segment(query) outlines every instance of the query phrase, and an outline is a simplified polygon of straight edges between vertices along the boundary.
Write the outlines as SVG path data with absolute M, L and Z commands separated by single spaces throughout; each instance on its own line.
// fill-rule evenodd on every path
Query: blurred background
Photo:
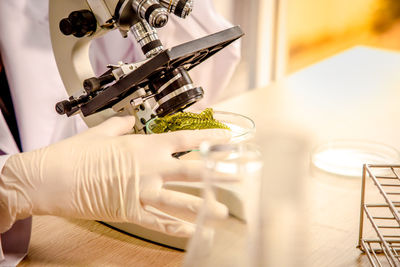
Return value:
M 214 0 L 215 7 L 224 17 L 235 24 L 240 24 L 246 34 L 242 41 L 242 60 L 231 83 L 232 92 L 238 87 L 250 89 L 267 85 L 285 75 L 292 73 L 356 45 L 365 45 L 380 48 L 400 51 L 400 0 L 261 0 L 252 0 L 248 1 L 236 0 Z

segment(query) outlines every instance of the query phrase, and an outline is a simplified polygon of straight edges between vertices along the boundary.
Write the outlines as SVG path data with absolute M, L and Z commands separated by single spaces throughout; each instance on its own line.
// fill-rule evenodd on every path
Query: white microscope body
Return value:
M 104 90 L 107 85 L 123 78 L 146 62 L 139 62 L 131 64 L 119 63 L 115 65 L 110 65 L 110 73 L 101 77 L 96 78 L 89 60 L 89 48 L 91 39 L 101 36 L 111 30 L 118 29 L 123 37 L 127 36 L 128 32 L 132 32 L 147 58 L 152 58 L 164 49 L 154 27 L 162 27 L 168 22 L 168 13 L 173 12 L 183 18 L 191 12 L 192 0 L 165 1 L 147 0 L 143 1 L 99 0 L 72 0 L 67 1 L 57 0 L 50 0 L 50 28 L 53 48 L 58 67 L 64 84 L 69 95 L 75 99 L 58 103 L 57 110 L 60 114 L 73 112 L 73 109 L 82 104 L 81 100 L 86 101 L 91 99 L 82 99 L 85 95 L 92 99 L 99 94 L 94 91 Z M 141 131 L 144 126 L 142 122 L 149 120 L 152 112 L 147 100 L 152 94 L 146 93 L 145 88 L 137 88 L 132 94 L 131 98 L 123 101 L 122 97 L 111 109 L 106 109 L 102 112 L 92 111 L 84 115 L 85 122 L 90 126 L 95 125 L 125 109 L 137 118 L 137 130 Z M 134 109 L 140 105 L 144 105 L 146 109 Z
M 145 123 L 155 116 L 161 117 L 182 110 L 203 98 L 203 88 L 194 86 L 188 71 L 193 68 L 243 35 L 240 27 L 235 27 L 165 50 L 154 29 L 167 25 L 169 13 L 184 18 L 190 14 L 193 4 L 191 0 L 50 0 L 49 11 L 50 32 L 55 59 L 63 82 L 70 98 L 56 104 L 56 111 L 60 114 L 72 115 L 81 114 L 89 127 L 99 124 L 109 117 L 127 113 L 136 116 L 135 133 L 145 133 Z M 119 30 L 124 38 L 131 32 L 140 45 L 147 60 L 132 63 L 118 62 L 110 62 L 109 70 L 97 78 L 90 63 L 89 54 L 90 41 L 112 30 Z M 120 223 L 107 223 L 112 226 L 145 239 L 182 249 L 186 246 L 187 238 L 166 235 L 134 224 Z

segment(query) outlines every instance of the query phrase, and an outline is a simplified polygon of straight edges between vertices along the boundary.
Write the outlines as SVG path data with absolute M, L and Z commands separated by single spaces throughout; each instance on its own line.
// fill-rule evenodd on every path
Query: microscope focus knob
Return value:
M 87 10 L 82 10 L 78 11 L 73 11 L 68 17 L 61 20 L 59 24 L 60 31 L 65 35 L 73 35 L 78 38 L 86 36 L 93 34 L 96 30 L 97 26 L 97 21 L 94 15 L 91 11 Z
M 55 107 L 56 111 L 59 115 L 63 115 L 71 111 L 73 106 L 68 100 L 63 100 L 65 101 L 58 102 Z
M 84 88 L 87 93 L 91 93 L 103 88 L 101 87 L 116 80 L 113 74 L 107 74 L 96 78 L 98 77 L 94 77 L 84 80 L 83 85 Z
M 66 100 L 56 103 L 55 108 L 57 113 L 61 115 L 66 114 L 69 116 L 68 114 L 72 111 L 77 109 L 82 104 L 86 103 L 88 100 L 89 95 L 83 95 L 78 98 L 70 97 L 69 100 Z

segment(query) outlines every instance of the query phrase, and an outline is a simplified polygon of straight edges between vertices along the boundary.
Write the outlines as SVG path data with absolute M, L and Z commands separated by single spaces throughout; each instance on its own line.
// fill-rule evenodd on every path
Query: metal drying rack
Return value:
M 360 223 L 359 234 L 359 241 L 358 248 L 366 254 L 372 266 L 400 266 L 400 165 L 364 165 L 363 170 L 361 198 Z M 371 195 L 367 183 L 368 177 L 372 180 L 380 195 Z M 368 202 L 369 197 L 375 199 L 380 198 L 372 203 Z

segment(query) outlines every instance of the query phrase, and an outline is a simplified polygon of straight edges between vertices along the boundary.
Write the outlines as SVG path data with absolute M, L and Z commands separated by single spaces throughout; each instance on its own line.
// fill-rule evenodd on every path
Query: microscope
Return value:
M 61 115 L 73 116 L 79 113 L 90 128 L 113 116 L 130 114 L 136 117 L 134 133 L 145 133 L 145 125 L 152 117 L 161 117 L 181 111 L 202 99 L 204 92 L 202 88 L 194 85 L 188 72 L 199 64 L 244 35 L 242 30 L 237 26 L 167 49 L 163 45 L 157 34 L 157 29 L 166 26 L 170 13 L 183 19 L 189 15 L 193 8 L 193 0 L 49 0 L 49 17 L 51 38 L 55 59 L 69 98 L 57 103 L 54 108 Z M 112 30 L 118 30 L 125 39 L 130 33 L 138 43 L 146 59 L 139 62 L 110 62 L 107 71 L 99 76 L 95 75 L 89 59 L 90 41 L 103 35 Z M 188 240 L 187 238 L 172 236 L 129 223 L 106 223 L 110 226 L 142 238 L 173 247 L 184 249 Z
M 144 133 L 146 123 L 155 116 L 161 117 L 183 110 L 200 100 L 204 94 L 202 87 L 196 87 L 193 83 L 188 72 L 195 67 L 243 35 L 240 27 L 234 27 L 166 50 L 157 34 L 157 29 L 166 26 L 170 13 L 184 19 L 191 13 L 193 6 L 192 0 L 76 0 L 69 1 L 50 0 L 50 27 L 52 43 L 56 61 L 63 81 L 70 98 L 56 104 L 56 111 L 60 114 L 70 116 L 81 113 L 88 126 L 93 126 L 112 116 L 119 114 L 129 114 L 136 117 L 134 133 Z M 111 62 L 106 72 L 99 76 L 95 76 L 89 60 L 89 50 L 90 40 L 101 36 L 112 30 L 118 30 L 125 39 L 128 34 L 132 34 L 140 46 L 146 59 L 139 62 Z

